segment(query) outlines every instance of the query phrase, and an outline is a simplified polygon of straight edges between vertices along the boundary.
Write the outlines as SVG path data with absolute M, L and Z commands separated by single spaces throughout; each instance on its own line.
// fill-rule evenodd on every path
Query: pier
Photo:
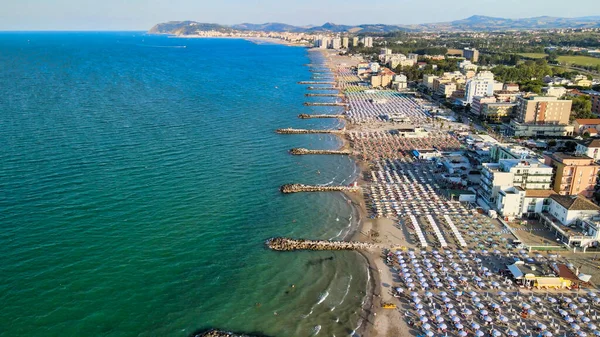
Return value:
M 310 97 L 344 97 L 344 94 L 339 93 L 335 94 L 336 93 L 331 94 L 321 93 L 306 93 L 305 96 Z
M 345 117 L 345 115 L 337 114 L 300 114 L 299 113 L 298 118 L 303 119 L 322 118 L 333 118 L 344 119 Z
M 315 69 L 309 69 L 310 72 L 315 73 L 328 74 L 330 73 L 329 69 L 323 68 L 319 68 Z
M 330 85 L 334 85 L 337 83 L 333 81 L 301 81 L 296 83 L 301 84 L 317 84 Z
M 309 90 L 316 90 L 331 91 L 335 90 L 336 91 L 340 90 L 339 88 L 335 87 L 315 87 L 311 86 L 306 88 Z
M 329 102 L 325 103 L 319 102 L 305 102 L 304 105 L 307 106 L 340 106 L 347 107 L 348 105 L 348 103 L 335 102 Z
M 273 250 L 280 251 L 309 250 L 317 251 L 326 250 L 368 250 L 376 246 L 368 243 L 358 242 L 328 241 L 322 240 L 313 240 L 293 239 L 280 237 L 268 239 L 266 242 L 267 247 Z
M 312 155 L 310 154 L 319 155 L 351 155 L 352 153 L 351 151 L 347 150 L 311 150 L 303 148 L 294 148 L 289 151 L 289 153 L 295 155 Z
M 355 192 L 360 191 L 360 187 L 356 186 L 323 186 L 315 185 L 293 184 L 287 184 L 280 187 L 280 191 L 285 194 L 303 192 Z
M 278 129 L 277 128 L 276 133 L 283 134 L 344 134 L 346 130 L 334 130 L 326 129 L 322 130 L 308 129 L 301 129 L 285 128 L 283 129 Z

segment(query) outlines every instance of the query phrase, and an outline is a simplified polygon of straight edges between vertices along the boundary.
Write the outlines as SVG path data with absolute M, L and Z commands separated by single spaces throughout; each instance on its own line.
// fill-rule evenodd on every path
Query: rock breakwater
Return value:
M 280 191 L 285 194 L 303 192 L 355 192 L 360 191 L 360 187 L 356 186 L 323 186 L 315 185 L 293 184 L 285 184 L 280 187 Z
M 305 129 L 301 129 L 285 128 L 283 129 L 278 129 L 277 128 L 276 133 L 283 134 L 344 134 L 346 130 L 323 130 Z
M 311 150 L 303 148 L 294 148 L 289 151 L 289 153 L 295 155 L 308 155 L 312 154 L 323 155 L 351 155 L 352 153 L 351 151 L 347 150 Z
M 330 114 L 301 114 L 297 117 L 301 119 L 321 118 L 334 118 L 343 119 L 347 116 L 340 114 L 334 114 L 336 115 Z
M 375 247 L 374 245 L 368 243 L 358 242 L 331 241 L 319 240 L 290 239 L 289 238 L 278 237 L 269 239 L 266 242 L 267 247 L 273 250 L 280 251 L 310 250 L 316 251 L 323 250 L 368 250 Z

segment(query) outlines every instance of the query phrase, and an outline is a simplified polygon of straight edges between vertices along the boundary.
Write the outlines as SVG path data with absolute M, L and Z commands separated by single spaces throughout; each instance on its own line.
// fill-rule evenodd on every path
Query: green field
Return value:
M 559 62 L 562 63 L 577 65 L 593 66 L 600 65 L 600 58 L 591 57 L 587 56 L 559 56 L 558 59 Z
M 543 53 L 519 53 L 518 55 L 529 58 L 537 59 L 539 58 L 543 58 L 547 56 L 547 54 Z

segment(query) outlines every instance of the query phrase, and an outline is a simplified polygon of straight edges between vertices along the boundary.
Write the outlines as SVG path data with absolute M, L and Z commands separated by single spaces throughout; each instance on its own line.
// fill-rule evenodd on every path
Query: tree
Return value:
M 565 144 L 565 152 L 575 152 L 577 144 L 576 142 L 572 141 L 567 141 Z
M 572 101 L 572 107 L 571 111 L 572 111 L 571 115 L 573 119 L 590 118 L 594 118 L 594 114 L 590 111 L 592 106 L 590 97 L 586 95 L 581 95 L 583 96 L 578 96 L 571 99 Z

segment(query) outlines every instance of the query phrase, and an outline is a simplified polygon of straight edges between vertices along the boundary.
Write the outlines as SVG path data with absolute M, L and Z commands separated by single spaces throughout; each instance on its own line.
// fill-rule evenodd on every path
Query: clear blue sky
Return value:
M 600 7 L 597 0 L 579 0 L 570 5 L 560 0 L 461 0 L 457 1 L 437 0 L 420 1 L 412 0 L 215 0 L 36 0 L 5 0 L 0 7 L 0 30 L 147 30 L 156 23 L 174 20 L 191 20 L 221 24 L 279 22 L 297 25 L 320 25 L 326 22 L 342 24 L 379 23 L 392 24 L 408 24 L 449 21 L 468 17 L 474 14 L 509 18 L 530 17 L 543 15 L 569 17 L 600 15 Z

